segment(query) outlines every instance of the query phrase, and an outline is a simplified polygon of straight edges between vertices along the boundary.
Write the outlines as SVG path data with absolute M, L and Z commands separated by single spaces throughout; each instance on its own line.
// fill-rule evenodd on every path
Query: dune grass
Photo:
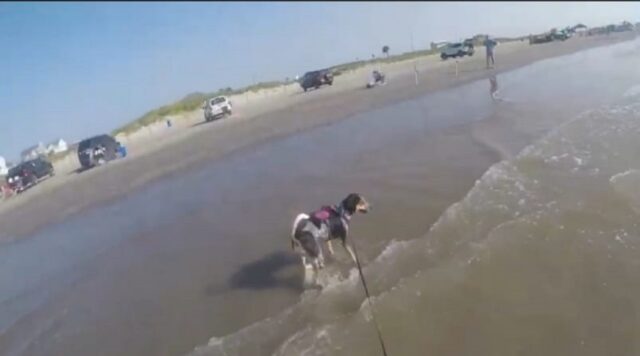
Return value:
M 257 92 L 261 90 L 279 87 L 294 82 L 291 80 L 284 81 L 271 81 L 258 83 L 239 89 L 233 89 L 228 87 L 211 93 L 204 93 L 198 92 L 189 94 L 177 102 L 152 110 L 140 117 L 112 131 L 113 136 L 120 134 L 128 134 L 136 131 L 141 128 L 163 120 L 168 116 L 177 115 L 192 111 L 200 108 L 205 101 L 219 95 L 232 95 L 241 94 L 249 92 Z M 432 55 L 439 53 L 440 49 L 426 49 L 398 54 L 364 60 L 359 60 L 334 66 L 328 68 L 336 76 L 373 64 L 386 64 L 404 61 Z M 508 42 L 520 40 L 522 38 L 499 38 L 498 42 Z
M 207 100 L 217 96 L 223 95 L 227 96 L 241 94 L 249 92 L 257 92 L 261 90 L 273 88 L 281 86 L 290 83 L 290 81 L 270 81 L 268 82 L 262 82 L 239 89 L 226 88 L 210 93 L 205 93 L 197 92 L 189 94 L 182 99 L 176 102 L 150 111 L 138 118 L 112 131 L 113 136 L 120 134 L 129 134 L 143 127 L 163 120 L 169 116 L 176 115 L 192 111 L 201 108 L 202 104 Z
M 366 60 L 361 60 L 338 65 L 329 68 L 333 73 L 335 77 L 345 73 L 356 70 L 368 65 L 377 64 L 386 64 L 400 62 L 436 54 L 440 51 L 437 49 L 435 50 L 430 49 L 426 50 L 422 50 L 404 53 L 396 55 L 391 55 L 387 57 L 378 57 Z
M 138 118 L 112 131 L 112 135 L 125 134 L 132 133 L 143 127 L 164 120 L 167 116 L 177 115 L 192 111 L 200 108 L 205 101 L 219 95 L 235 95 L 249 92 L 252 93 L 267 89 L 275 88 L 294 82 L 291 80 L 284 81 L 271 81 L 258 83 L 239 89 L 226 88 L 210 93 L 195 92 L 188 95 L 176 102 L 150 111 Z M 356 61 L 338 65 L 329 68 L 335 76 L 372 64 L 379 63 L 389 63 L 402 61 L 429 55 L 436 53 L 433 49 L 417 51 L 366 60 Z

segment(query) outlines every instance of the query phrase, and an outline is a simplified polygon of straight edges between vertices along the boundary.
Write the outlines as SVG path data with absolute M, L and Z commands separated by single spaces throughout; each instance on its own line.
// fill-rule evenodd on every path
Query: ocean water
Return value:
M 607 95 L 607 105 L 585 100 L 585 96 L 567 98 L 582 108 L 581 114 L 563 120 L 557 127 L 510 159 L 501 161 L 489 168 L 462 200 L 450 206 L 422 237 L 400 241 L 391 239 L 383 250 L 363 268 L 373 298 L 373 311 L 366 300 L 355 268 L 345 275 L 328 268 L 319 278 L 324 289 L 304 291 L 297 303 L 278 314 L 223 337 L 212 337 L 207 344 L 198 346 L 190 355 L 307 355 L 382 355 L 371 313 L 377 317 L 389 355 L 635 355 L 640 353 L 640 215 L 640 88 L 638 66 L 609 75 L 606 80 L 622 80 L 625 84 L 600 96 Z M 621 61 L 639 57 L 638 41 L 611 49 L 611 58 Z M 513 102 L 530 97 L 561 106 L 551 89 L 546 96 L 531 94 L 546 88 L 529 86 L 530 93 L 519 91 L 519 97 L 506 97 Z M 602 90 L 597 78 L 578 79 L 567 87 L 586 85 L 582 80 L 589 80 L 595 91 Z M 543 72 L 544 65 L 534 69 Z
M 0 355 L 171 355 L 191 352 L 196 355 L 381 355 L 370 310 L 355 270 L 339 260 L 320 275 L 321 289 L 297 290 L 300 275 L 296 257 L 287 250 L 291 218 L 316 202 L 331 203 L 344 196 L 345 190 L 362 192 L 375 203 L 373 212 L 352 226 L 379 322 L 390 355 L 638 355 L 638 290 L 633 282 L 637 271 L 637 219 L 640 207 L 638 152 L 638 103 L 640 99 L 640 42 L 634 41 L 535 63 L 497 76 L 499 101 L 492 100 L 487 79 L 357 115 L 337 123 L 267 143 L 155 182 L 123 199 L 85 211 L 28 237 L 0 247 Z M 445 210 L 434 225 L 419 221 L 422 211 L 437 215 Z M 424 209 L 436 198 L 456 196 L 436 209 Z M 469 191 L 472 182 L 499 156 L 506 159 L 490 168 Z M 457 174 L 473 172 L 473 178 L 458 178 Z M 474 134 L 456 135 L 472 126 Z M 509 135 L 525 137 L 509 143 Z

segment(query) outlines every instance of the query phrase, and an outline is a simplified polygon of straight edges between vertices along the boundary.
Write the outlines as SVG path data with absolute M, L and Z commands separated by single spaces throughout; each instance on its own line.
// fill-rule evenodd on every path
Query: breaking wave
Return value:
M 640 188 L 640 104 L 628 103 L 587 112 L 563 125 L 510 160 L 493 165 L 475 184 L 464 199 L 448 208 L 425 236 L 409 241 L 391 241 L 382 252 L 364 268 L 373 297 L 375 312 L 390 355 L 570 355 L 636 354 L 640 349 L 640 326 L 637 315 L 640 310 L 640 288 L 636 280 L 640 273 Z M 365 303 L 357 272 L 354 268 L 345 276 L 335 274 L 322 278 L 323 290 L 307 290 L 297 303 L 281 313 L 226 336 L 211 338 L 208 344 L 195 349 L 191 355 L 381 355 L 369 307 Z M 634 95 L 624 95 L 629 101 Z

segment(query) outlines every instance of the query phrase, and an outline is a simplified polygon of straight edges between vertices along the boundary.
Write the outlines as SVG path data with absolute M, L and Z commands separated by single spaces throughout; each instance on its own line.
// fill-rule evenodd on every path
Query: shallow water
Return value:
M 635 94 L 640 75 L 636 64 L 640 55 L 637 42 L 536 64 L 510 77 L 507 85 L 521 86 L 520 81 L 530 79 L 523 90 L 505 90 L 508 100 L 538 104 L 551 103 L 554 114 L 585 110 L 521 152 L 514 158 L 492 166 L 461 201 L 451 206 L 423 237 L 402 241 L 393 241 L 364 268 L 374 295 L 375 312 L 390 354 L 521 355 L 630 355 L 640 353 L 640 289 L 635 281 L 640 272 L 640 229 L 638 225 L 640 168 L 640 97 Z M 323 291 L 307 291 L 297 304 L 278 315 L 224 337 L 213 337 L 208 345 L 197 348 L 193 355 L 368 355 L 381 354 L 369 306 L 365 303 L 355 270 L 345 280 L 330 280 Z M 601 75 L 597 84 L 593 81 L 595 74 Z M 548 77 L 531 77 L 542 72 Z
M 637 121 L 639 45 L 637 41 L 549 60 L 497 76 L 499 101 L 491 99 L 489 81 L 477 82 L 353 117 L 348 120 L 238 152 L 220 161 L 194 167 L 157 182 L 120 201 L 77 215 L 28 238 L 0 248 L 0 350 L 2 354 L 85 355 L 177 354 L 202 344 L 194 354 L 275 355 L 371 355 L 380 352 L 356 275 L 341 252 L 322 279 L 325 289 L 302 291 L 298 260 L 286 250 L 291 219 L 299 212 L 337 201 L 352 190 L 362 193 L 375 203 L 371 215 L 354 219 L 353 234 L 363 258 L 378 317 L 391 354 L 420 355 L 427 353 L 464 354 L 635 354 L 638 349 L 637 291 L 631 280 L 637 270 L 635 215 L 640 207 L 638 194 Z M 530 139 L 545 136 L 512 159 L 492 166 L 467 194 L 472 183 L 498 158 L 519 152 Z M 446 206 L 461 197 L 430 227 Z

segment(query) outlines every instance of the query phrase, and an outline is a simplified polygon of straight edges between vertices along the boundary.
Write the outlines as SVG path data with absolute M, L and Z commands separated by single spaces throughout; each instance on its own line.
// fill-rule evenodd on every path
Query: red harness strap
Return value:
M 327 220 L 332 216 L 337 214 L 337 213 L 333 207 L 329 206 L 324 206 L 310 214 L 312 218 L 312 220 L 314 220 L 319 223 L 323 222 Z

